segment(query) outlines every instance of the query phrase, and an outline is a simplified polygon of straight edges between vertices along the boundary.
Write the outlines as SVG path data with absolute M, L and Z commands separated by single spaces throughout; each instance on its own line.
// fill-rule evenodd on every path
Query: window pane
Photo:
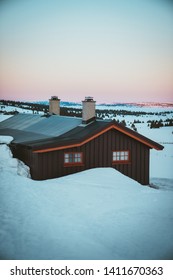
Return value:
M 116 160 L 116 152 L 113 152 L 113 160 Z
M 73 162 L 73 154 L 69 154 L 69 162 Z
M 67 163 L 69 162 L 69 154 L 64 154 L 64 162 Z
M 65 153 L 64 156 L 64 163 L 81 163 L 82 161 L 82 154 L 80 153 L 75 153 L 71 152 L 73 153 Z
M 79 154 L 78 161 L 78 162 L 82 162 L 82 158 L 81 154 Z
M 127 151 L 113 151 L 113 161 L 128 161 L 129 159 L 129 152 Z

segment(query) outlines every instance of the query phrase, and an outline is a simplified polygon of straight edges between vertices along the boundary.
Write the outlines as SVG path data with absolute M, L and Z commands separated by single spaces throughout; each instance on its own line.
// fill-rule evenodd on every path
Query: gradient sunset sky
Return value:
M 1 0 L 0 5 L 0 98 L 16 100 L 47 100 L 53 95 L 57 95 L 61 100 L 80 102 L 86 96 L 93 96 L 97 102 L 143 102 L 147 101 L 158 102 L 173 102 L 173 1 L 169 0 Z

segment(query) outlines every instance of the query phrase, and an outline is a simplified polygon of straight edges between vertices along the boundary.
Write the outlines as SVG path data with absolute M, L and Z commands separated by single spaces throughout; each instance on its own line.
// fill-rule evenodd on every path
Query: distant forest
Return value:
M 36 103 L 25 102 L 6 100 L 0 100 L 0 113 L 7 114 L 17 114 L 19 113 L 17 109 L 17 108 L 19 108 L 27 110 L 32 110 L 33 114 L 37 114 L 39 112 L 43 112 L 44 114 L 48 114 L 49 112 L 49 105 Z M 99 119 L 111 119 L 115 118 L 119 123 L 118 116 L 124 117 L 128 115 L 129 115 L 137 117 L 145 115 L 150 115 L 163 116 L 164 112 L 151 112 L 137 111 L 123 110 L 101 109 L 96 109 L 96 117 Z M 82 117 L 82 108 L 68 107 L 63 107 L 65 106 L 61 107 L 61 115 L 64 116 Z M 159 121 L 148 120 L 148 126 L 151 128 L 157 128 L 165 126 L 173 126 L 173 118 L 171 119 L 167 119 L 163 121 L 161 118 Z M 137 123 L 141 123 L 141 121 L 137 120 L 133 120 L 135 121 L 131 124 L 131 128 L 136 131 L 137 131 L 135 124 Z M 7 106 L 14 106 L 16 109 L 8 112 L 4 110 L 6 105 Z M 125 126 L 126 126 L 126 124 L 125 120 L 124 120 L 120 122 Z M 169 113 L 173 113 L 172 111 L 168 111 L 164 114 Z

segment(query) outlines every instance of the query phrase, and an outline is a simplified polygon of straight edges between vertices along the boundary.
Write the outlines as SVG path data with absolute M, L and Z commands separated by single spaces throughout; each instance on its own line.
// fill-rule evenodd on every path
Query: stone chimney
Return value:
M 82 101 L 83 108 L 82 106 L 82 122 L 83 124 L 87 124 L 95 120 L 96 116 L 95 111 L 95 102 L 92 97 L 88 96 L 90 97 L 85 97 L 85 99 L 86 100 Z
M 52 114 L 60 115 L 60 98 L 59 100 L 57 96 L 51 96 L 51 99 L 49 99 L 49 113 Z

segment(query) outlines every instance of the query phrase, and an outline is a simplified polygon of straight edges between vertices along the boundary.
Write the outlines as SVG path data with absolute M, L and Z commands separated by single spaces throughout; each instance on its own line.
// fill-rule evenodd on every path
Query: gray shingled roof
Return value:
M 61 135 L 73 129 L 82 123 L 82 119 L 81 118 L 52 115 L 47 117 L 39 115 L 23 114 L 18 114 L 2 122 L 0 122 L 0 134 L 13 136 L 14 140 L 15 143 L 24 142 L 32 140 L 37 140 L 46 139 L 52 137 L 56 137 Z
M 14 138 L 13 143 L 22 143 L 35 141 L 39 141 L 49 139 L 50 137 L 45 135 L 31 132 L 24 131 L 16 129 L 6 128 L 0 128 L 0 135 L 12 136 Z

